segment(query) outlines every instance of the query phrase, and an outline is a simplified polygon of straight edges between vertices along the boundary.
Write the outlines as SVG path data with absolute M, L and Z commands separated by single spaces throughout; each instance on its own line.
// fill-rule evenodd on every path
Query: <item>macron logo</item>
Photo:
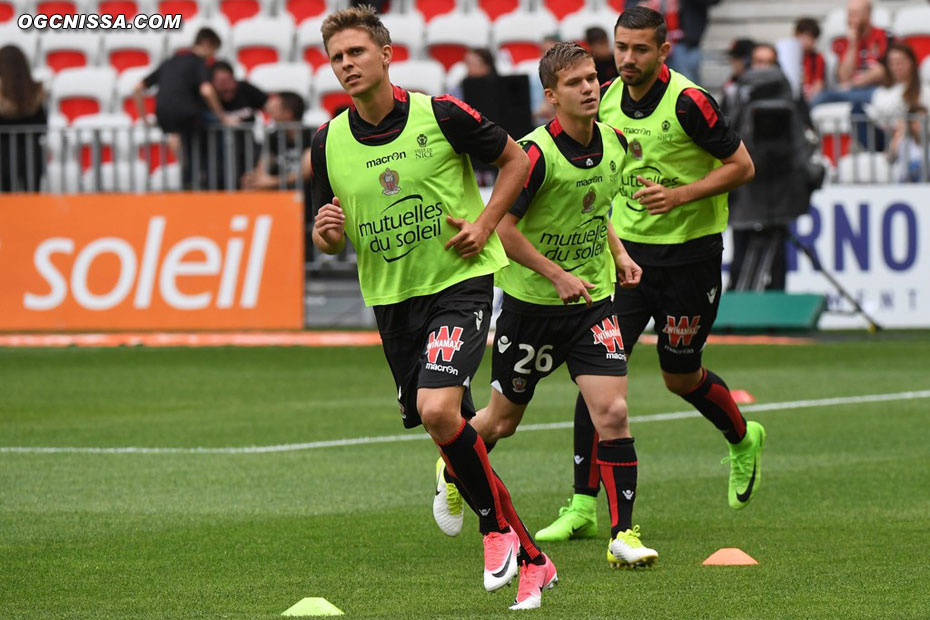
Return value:
M 575 454 L 574 459 L 575 464 L 579 465 L 584 461 L 584 457 Z
M 455 352 L 461 349 L 463 343 L 461 339 L 461 335 L 463 331 L 462 327 L 455 327 L 450 335 L 448 326 L 443 326 L 437 331 L 435 331 L 430 334 L 427 346 L 427 355 L 429 363 L 435 364 L 441 354 L 443 362 L 451 362 Z

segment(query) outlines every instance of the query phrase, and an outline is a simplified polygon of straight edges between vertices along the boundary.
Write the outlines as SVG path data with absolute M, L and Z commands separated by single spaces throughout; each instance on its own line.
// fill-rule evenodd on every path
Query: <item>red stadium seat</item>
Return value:
M 328 10 L 327 4 L 325 0 L 286 0 L 284 7 L 285 11 L 293 17 L 295 24 L 300 24 L 307 19 L 325 14 Z
M 69 0 L 42 0 L 36 4 L 36 13 L 49 16 L 54 15 L 70 15 L 78 13 L 77 3 Z
M 180 14 L 185 21 L 196 16 L 200 13 L 200 8 L 197 0 L 160 0 L 158 3 L 157 12 L 163 15 L 175 14 L 174 15 Z
M 437 16 L 448 14 L 456 9 L 456 0 L 416 0 L 415 5 L 416 10 L 423 18 L 425 22 L 429 22 Z
M 315 70 L 320 67 L 329 63 L 329 59 L 323 46 L 322 36 L 320 29 L 323 19 L 322 17 L 315 17 L 303 21 L 297 28 L 296 34 L 297 56 L 306 62 Z
M 41 56 L 38 64 L 47 66 L 56 73 L 62 70 L 92 65 L 96 62 L 101 38 L 88 32 L 59 31 L 55 32 L 43 33 L 40 43 L 41 47 Z
M 290 57 L 291 45 L 294 33 L 294 27 L 293 22 L 289 16 L 277 17 L 255 17 L 243 20 L 233 26 L 231 37 L 235 58 L 248 71 L 259 65 L 286 61 Z
M 97 13 L 101 15 L 109 15 L 113 16 L 122 15 L 126 17 L 126 19 L 130 19 L 139 13 L 139 4 L 134 0 L 100 0 L 97 6 Z
M 549 11 L 560 21 L 567 16 L 582 10 L 586 4 L 585 0 L 545 0 L 543 6 Z
M 256 0 L 220 0 L 219 7 L 219 12 L 223 14 L 228 20 L 231 25 L 234 25 L 240 21 L 257 16 L 261 10 L 261 4 Z
M 485 13 L 492 22 L 496 21 L 501 16 L 512 13 L 520 7 L 520 0 L 478 0 L 478 8 Z
M 492 27 L 492 40 L 499 50 L 508 54 L 513 65 L 528 60 L 541 58 L 541 50 L 539 42 L 543 35 L 556 33 L 557 23 L 554 17 L 545 10 L 538 10 L 533 12 L 525 12 L 521 11 L 502 16 Z
M 489 43 L 490 25 L 488 20 L 483 13 L 477 12 L 468 14 L 457 13 L 439 16 L 426 25 L 426 45 L 429 56 L 443 64 L 444 68 L 448 71 L 450 67 L 463 59 L 468 49 L 474 47 L 487 47 Z
M 103 39 L 104 60 L 119 73 L 134 67 L 146 67 L 157 64 L 161 59 L 164 46 L 164 37 L 158 32 L 117 32 L 109 33 Z
M 100 113 L 109 109 L 116 78 L 114 69 L 108 68 L 81 68 L 64 70 L 56 75 L 52 82 L 52 101 L 51 112 L 64 115 L 70 123 L 82 116 Z

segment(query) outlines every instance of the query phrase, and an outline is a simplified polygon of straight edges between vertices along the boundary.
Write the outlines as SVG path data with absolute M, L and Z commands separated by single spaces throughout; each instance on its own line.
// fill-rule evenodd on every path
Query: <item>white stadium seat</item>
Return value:
M 116 80 L 115 71 L 109 67 L 81 68 L 63 70 L 54 77 L 52 83 L 52 100 L 50 108 L 52 112 L 63 114 L 71 122 L 84 115 L 97 114 L 109 111 Z
M 119 73 L 135 67 L 146 67 L 159 64 L 164 54 L 165 38 L 161 32 L 149 31 L 139 32 L 123 31 L 108 32 L 103 38 L 103 56 L 100 64 L 107 64 L 115 69 Z
M 541 57 L 540 43 L 544 35 L 557 33 L 557 23 L 554 17 L 546 10 L 540 9 L 533 12 L 525 12 L 521 11 L 501 16 L 492 26 L 492 37 L 493 43 L 502 55 L 506 54 L 513 65 L 526 60 L 537 59 Z
M 277 63 L 260 65 L 252 70 L 248 75 L 248 81 L 268 93 L 274 92 L 291 91 L 295 92 L 303 97 L 307 97 L 310 91 L 312 76 L 310 67 L 305 62 L 292 62 L 288 63 Z
M 441 64 L 433 60 L 415 60 L 398 63 L 392 63 L 390 67 L 390 77 L 392 83 L 407 90 L 423 93 L 434 96 L 441 95 L 444 91 L 445 71 Z
M 295 27 L 291 16 L 279 16 L 277 17 L 254 17 L 240 21 L 233 26 L 231 37 L 232 58 L 244 65 L 248 72 L 259 64 L 289 62 L 294 39 Z
M 437 17 L 427 24 L 425 41 L 427 52 L 430 56 L 441 63 L 447 70 L 457 62 L 461 61 L 469 48 L 478 47 L 488 47 L 490 40 L 490 22 L 484 14 L 479 12 L 446 14 Z

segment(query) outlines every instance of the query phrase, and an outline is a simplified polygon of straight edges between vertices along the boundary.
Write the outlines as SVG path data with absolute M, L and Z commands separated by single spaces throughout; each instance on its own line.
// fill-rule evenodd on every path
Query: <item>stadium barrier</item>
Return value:
M 4 198 L 0 222 L 0 330 L 162 329 L 298 329 L 304 326 L 303 206 L 289 192 L 230 193 L 167 194 L 50 196 L 21 194 Z

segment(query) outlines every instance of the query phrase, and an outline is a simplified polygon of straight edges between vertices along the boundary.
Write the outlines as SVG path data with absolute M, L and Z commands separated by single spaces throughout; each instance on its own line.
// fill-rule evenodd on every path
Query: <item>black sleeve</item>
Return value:
M 718 159 L 724 159 L 734 154 L 739 147 L 741 141 L 739 137 L 727 123 L 716 101 L 705 91 L 695 88 L 687 88 L 679 96 L 676 103 L 676 116 L 683 129 L 699 147 Z
M 545 180 L 545 165 L 544 156 L 538 145 L 531 141 L 520 142 L 522 147 L 530 159 L 530 169 L 524 187 L 508 212 L 520 218 L 525 215 L 532 201 L 542 186 Z
M 333 201 L 334 193 L 329 181 L 326 160 L 325 147 L 328 128 L 325 123 L 315 134 L 311 146 L 311 174 L 310 178 L 311 196 L 310 204 L 313 216 L 324 205 Z
M 445 137 L 457 153 L 471 155 L 486 163 L 491 163 L 497 160 L 503 152 L 509 137 L 505 130 L 488 120 L 472 107 L 451 95 L 444 95 L 431 98 L 434 114 Z
M 162 63 L 154 70 L 146 76 L 143 80 L 143 82 L 146 88 L 150 88 L 158 84 L 160 79 L 162 67 L 165 65 Z
M 265 92 L 248 82 L 239 82 L 238 87 L 241 93 L 242 98 L 250 108 L 257 110 L 263 108 L 268 99 L 268 95 Z
M 206 82 L 208 83 L 211 82 L 210 77 L 209 69 L 206 63 L 203 59 L 198 58 L 198 62 L 196 66 L 196 72 L 195 74 L 198 81 L 198 86 Z

